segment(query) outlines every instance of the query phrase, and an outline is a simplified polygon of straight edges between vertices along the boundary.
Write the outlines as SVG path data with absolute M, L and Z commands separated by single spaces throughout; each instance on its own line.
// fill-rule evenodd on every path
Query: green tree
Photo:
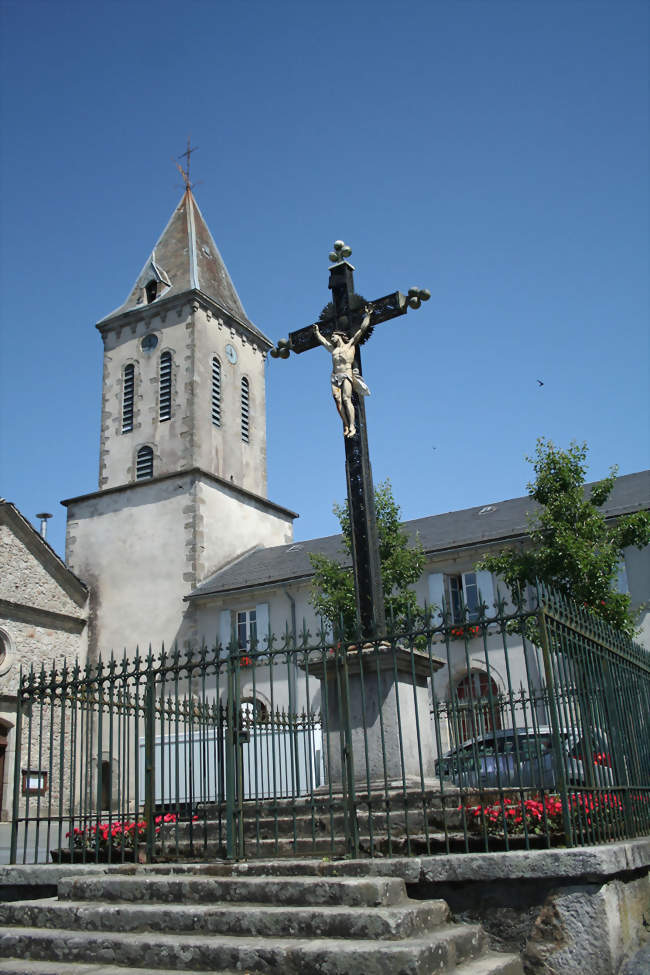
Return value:
M 417 582 L 423 572 L 425 557 L 419 540 L 414 544 L 403 529 L 400 520 L 400 509 L 393 497 L 391 482 L 387 480 L 375 487 L 375 503 L 379 541 L 381 571 L 387 618 L 398 628 L 417 612 L 416 593 L 409 587 Z M 356 608 L 352 568 L 317 553 L 309 553 L 314 572 L 311 601 L 317 613 L 330 623 L 335 633 L 340 633 L 342 624 L 344 638 L 352 638 L 356 625 Z M 348 501 L 343 505 L 335 504 L 333 509 L 340 523 L 345 551 L 351 556 L 352 542 Z
M 630 608 L 630 596 L 614 590 L 623 549 L 630 546 L 642 548 L 650 543 L 650 513 L 643 511 L 621 518 L 609 528 L 600 509 L 609 497 L 616 481 L 617 467 L 612 467 L 608 477 L 585 489 L 587 445 L 572 442 L 567 450 L 558 449 L 551 441 L 539 437 L 534 458 L 525 458 L 533 465 L 536 478 L 527 485 L 530 496 L 540 504 L 540 510 L 529 518 L 531 546 L 523 551 L 505 549 L 497 554 L 484 556 L 475 566 L 500 575 L 515 595 L 537 579 L 583 605 L 629 636 L 635 634 L 636 616 Z

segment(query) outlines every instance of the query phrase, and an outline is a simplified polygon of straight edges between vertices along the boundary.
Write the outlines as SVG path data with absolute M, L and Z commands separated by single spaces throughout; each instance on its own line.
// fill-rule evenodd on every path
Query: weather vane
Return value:
M 174 160 L 175 164 L 182 176 L 187 190 L 191 190 L 194 184 L 191 183 L 190 178 L 190 162 L 192 153 L 198 150 L 198 147 L 191 147 L 191 140 L 188 136 L 186 151 L 179 155 L 178 159 L 185 158 L 186 160 L 186 168 L 184 169 L 179 163 Z

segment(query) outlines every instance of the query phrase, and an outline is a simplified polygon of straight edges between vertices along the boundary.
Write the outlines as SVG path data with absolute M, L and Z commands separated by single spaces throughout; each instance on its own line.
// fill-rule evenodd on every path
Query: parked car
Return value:
M 445 753 L 436 763 L 436 775 L 465 788 L 558 788 L 560 780 L 551 727 L 539 726 L 536 732 L 531 728 L 505 729 L 487 733 L 465 741 L 460 746 Z M 591 731 L 588 742 L 585 735 L 573 729 L 563 729 L 560 733 L 565 780 L 567 785 L 608 787 L 613 785 L 614 777 L 610 753 L 605 735 L 599 731 Z

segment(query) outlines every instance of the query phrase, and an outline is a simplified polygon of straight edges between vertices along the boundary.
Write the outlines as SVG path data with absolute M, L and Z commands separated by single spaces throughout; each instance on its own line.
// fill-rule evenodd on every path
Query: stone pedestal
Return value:
M 343 749 L 351 748 L 355 786 L 358 791 L 365 791 L 369 782 L 372 790 L 405 785 L 420 788 L 422 775 L 426 783 L 434 778 L 435 753 L 430 708 L 429 682 L 433 674 L 445 665 L 444 661 L 425 652 L 383 645 L 338 652 L 315 665 L 310 664 L 310 674 L 321 679 L 321 703 L 323 715 L 323 748 L 329 789 L 340 791 L 343 784 Z

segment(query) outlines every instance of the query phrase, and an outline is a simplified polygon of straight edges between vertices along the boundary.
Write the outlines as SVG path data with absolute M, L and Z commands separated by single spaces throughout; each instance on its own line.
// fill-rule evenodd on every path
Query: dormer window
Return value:
M 145 288 L 147 303 L 152 303 L 156 299 L 158 292 L 158 282 L 153 279 L 148 282 Z

